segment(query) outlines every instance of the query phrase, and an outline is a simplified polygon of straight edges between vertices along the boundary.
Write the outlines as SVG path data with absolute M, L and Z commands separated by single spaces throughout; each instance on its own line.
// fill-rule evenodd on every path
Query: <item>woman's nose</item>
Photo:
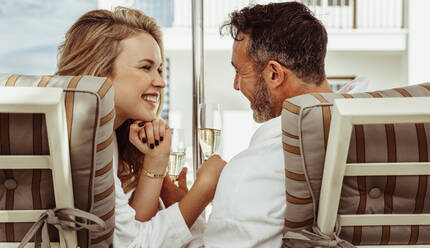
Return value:
M 164 79 L 162 75 L 160 75 L 156 76 L 153 80 L 153 86 L 163 88 L 165 88 L 166 84 Z

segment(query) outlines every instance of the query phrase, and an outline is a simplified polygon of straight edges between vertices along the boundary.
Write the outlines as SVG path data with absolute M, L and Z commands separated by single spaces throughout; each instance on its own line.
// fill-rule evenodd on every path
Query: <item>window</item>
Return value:
M 173 23 L 174 19 L 174 4 L 173 0 L 156 0 L 158 1 L 150 0 L 136 0 L 134 7 L 139 9 L 143 11 L 146 14 L 156 19 L 162 26 L 167 27 L 171 27 Z

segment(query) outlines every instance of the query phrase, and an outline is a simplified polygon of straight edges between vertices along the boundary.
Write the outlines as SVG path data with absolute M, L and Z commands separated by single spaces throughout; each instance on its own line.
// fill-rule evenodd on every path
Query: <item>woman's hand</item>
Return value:
M 164 120 L 160 119 L 156 119 L 150 122 L 134 121 L 130 126 L 129 140 L 139 151 L 145 155 L 144 162 L 144 169 L 157 174 L 164 174 L 167 166 L 170 152 L 171 139 L 170 128 Z
M 186 180 L 186 179 L 187 167 L 183 168 L 178 177 L 178 186 L 171 180 L 169 175 L 167 175 L 164 179 L 163 184 L 160 195 L 166 207 L 168 207 L 181 200 L 185 196 L 188 191 Z
M 205 199 L 208 203 L 212 201 L 215 193 L 218 181 L 221 173 L 226 164 L 226 162 L 218 155 L 212 155 L 206 162 L 202 164 L 201 168 L 197 172 L 197 177 L 195 183 L 196 187 L 205 192 L 203 195 Z
M 161 175 L 165 174 L 168 163 L 171 139 L 170 130 L 166 122 L 160 119 L 157 119 L 150 122 L 145 122 L 136 121 L 130 125 L 129 141 L 144 155 L 143 165 L 143 169 L 151 173 Z M 140 174 L 134 195 L 130 202 L 130 206 L 136 210 L 135 219 L 141 221 L 148 221 L 156 214 L 158 206 L 160 193 L 162 186 L 163 178 L 152 178 L 144 175 L 144 173 L 140 173 Z

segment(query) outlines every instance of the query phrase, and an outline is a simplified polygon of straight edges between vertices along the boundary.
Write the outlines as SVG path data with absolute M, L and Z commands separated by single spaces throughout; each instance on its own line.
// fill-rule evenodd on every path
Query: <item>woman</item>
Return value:
M 97 10 L 86 13 L 68 30 L 63 44 L 59 46 L 58 67 L 57 75 L 90 75 L 111 78 L 115 92 L 115 106 L 116 116 L 114 122 L 116 148 L 114 154 L 114 169 L 116 192 L 114 247 L 183 247 L 193 239 L 189 229 L 213 197 L 218 180 L 225 163 L 220 157 L 214 156 L 203 165 L 193 186 L 189 192 L 183 191 L 183 185 L 167 198 L 179 201 L 166 209 L 158 211 L 160 193 L 168 162 L 171 139 L 169 127 L 163 120 L 157 119 L 155 112 L 159 112 L 162 95 L 162 90 L 165 86 L 163 79 L 163 63 L 164 59 L 160 28 L 155 21 L 137 10 L 125 8 L 116 8 L 113 12 L 105 10 Z

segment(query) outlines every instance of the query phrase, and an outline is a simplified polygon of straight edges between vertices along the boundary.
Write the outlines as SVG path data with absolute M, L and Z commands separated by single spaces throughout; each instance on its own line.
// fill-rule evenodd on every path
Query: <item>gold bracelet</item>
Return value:
M 167 171 L 166 169 L 165 173 L 161 174 L 156 174 L 148 171 L 143 168 L 142 169 L 142 173 L 146 176 L 152 178 L 163 178 L 167 175 Z

